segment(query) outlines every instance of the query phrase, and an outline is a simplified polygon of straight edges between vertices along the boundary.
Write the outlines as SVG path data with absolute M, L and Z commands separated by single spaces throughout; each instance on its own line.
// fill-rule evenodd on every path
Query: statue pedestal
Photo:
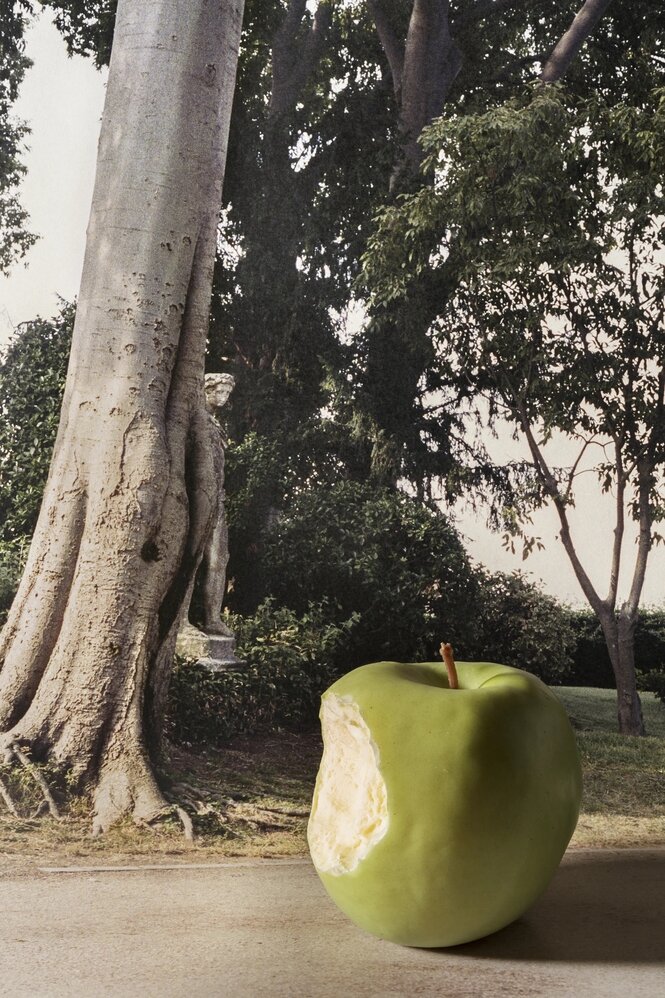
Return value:
M 235 656 L 235 637 L 231 634 L 227 635 L 217 634 L 208 634 L 188 623 L 179 632 L 176 645 L 176 653 L 183 656 L 196 659 L 197 663 L 214 673 L 237 670 L 245 667 L 245 663 Z

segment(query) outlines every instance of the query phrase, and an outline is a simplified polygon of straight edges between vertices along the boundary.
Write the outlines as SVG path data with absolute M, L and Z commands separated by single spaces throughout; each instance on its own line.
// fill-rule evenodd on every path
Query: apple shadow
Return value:
M 442 951 L 476 958 L 542 961 L 665 964 L 665 850 L 652 849 L 642 852 L 620 851 L 589 853 L 569 853 L 546 892 L 526 914 L 504 929 L 486 938 Z

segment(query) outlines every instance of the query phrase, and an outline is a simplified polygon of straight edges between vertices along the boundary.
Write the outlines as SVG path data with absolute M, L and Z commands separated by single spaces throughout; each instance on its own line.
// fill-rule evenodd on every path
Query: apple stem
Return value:
M 440 647 L 440 653 L 447 670 L 450 689 L 459 689 L 457 672 L 454 658 L 452 645 L 449 643 L 442 643 Z

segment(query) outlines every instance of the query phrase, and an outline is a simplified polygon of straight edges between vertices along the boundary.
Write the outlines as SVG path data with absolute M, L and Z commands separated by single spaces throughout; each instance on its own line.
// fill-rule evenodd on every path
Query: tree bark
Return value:
M 97 169 L 71 357 L 59 430 L 41 512 L 22 581 L 0 642 L 0 745 L 8 762 L 26 745 L 35 759 L 48 759 L 69 770 L 93 790 L 95 830 L 102 831 L 127 812 L 137 820 L 153 820 L 166 805 L 150 765 L 160 733 L 170 666 L 183 603 L 216 514 L 217 495 L 204 394 L 204 359 L 219 205 L 242 14 L 242 0 L 119 0 Z
M 401 167 L 411 179 L 418 175 L 423 154 L 419 141 L 423 129 L 442 113 L 446 99 L 462 65 L 462 55 L 450 31 L 448 0 L 414 0 L 406 41 L 402 76 L 400 118 L 399 124 L 403 145 L 404 165 L 398 163 L 392 185 L 397 188 Z
M 640 699 L 636 685 L 635 656 L 634 652 L 635 644 L 634 638 L 638 615 L 628 615 L 623 608 L 616 615 L 611 609 L 601 614 L 599 618 L 607 646 L 615 678 L 617 690 L 617 710 L 619 733 L 627 735 L 644 736 L 646 732 Z
M 413 0 L 406 39 L 402 41 L 394 31 L 387 11 L 382 0 L 370 0 L 369 6 L 382 47 L 389 64 L 398 105 L 398 128 L 401 140 L 391 179 L 391 192 L 399 193 L 417 178 L 422 160 L 422 151 L 419 141 L 422 130 L 441 114 L 451 88 L 462 66 L 462 54 L 451 33 L 448 0 Z
M 544 83 L 555 83 L 561 80 L 584 43 L 592 33 L 612 0 L 586 0 L 574 19 L 570 27 L 556 44 L 543 68 L 540 79 Z

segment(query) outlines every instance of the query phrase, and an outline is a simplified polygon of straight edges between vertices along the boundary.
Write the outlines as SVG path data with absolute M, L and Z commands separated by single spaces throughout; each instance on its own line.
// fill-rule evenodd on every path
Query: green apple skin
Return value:
M 330 897 L 358 926 L 381 938 L 414 947 L 447 947 L 474 940 L 503 928 L 525 912 L 545 889 L 556 870 L 576 826 L 581 798 L 581 768 L 574 734 L 562 705 L 545 684 L 527 672 L 492 663 L 458 663 L 459 689 L 450 689 L 443 663 L 406 664 L 383 662 L 360 667 L 341 678 L 324 694 L 352 698 L 369 728 L 379 755 L 379 767 L 387 787 L 389 830 L 352 872 L 336 875 L 317 871 Z M 313 808 L 320 789 L 317 779 Z

